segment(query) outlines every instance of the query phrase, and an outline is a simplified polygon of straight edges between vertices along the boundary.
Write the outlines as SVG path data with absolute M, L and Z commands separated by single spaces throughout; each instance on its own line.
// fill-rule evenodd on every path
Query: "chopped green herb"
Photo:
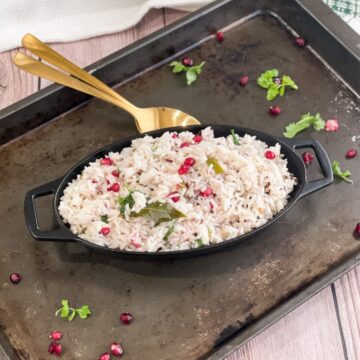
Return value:
M 76 313 L 80 316 L 81 319 L 86 319 L 90 314 L 91 316 L 91 312 L 88 305 L 83 305 L 81 308 L 75 309 Z
M 332 166 L 332 170 L 335 175 L 339 177 L 343 180 L 350 183 L 354 182 L 350 179 L 348 178 L 351 176 L 351 172 L 348 170 L 347 170 L 343 172 L 342 171 L 340 167 L 340 165 L 338 161 L 333 161 Z
M 118 202 L 120 206 L 120 212 L 122 215 L 124 214 L 126 209 L 126 205 L 129 205 L 129 207 L 131 210 L 135 203 L 135 201 L 133 198 L 132 193 L 134 192 L 130 191 L 128 195 L 125 197 L 119 197 Z
M 177 218 L 186 217 L 185 215 L 168 204 L 164 203 L 157 202 L 153 202 L 146 205 L 146 207 L 141 210 L 137 213 L 131 213 L 131 216 L 136 217 L 145 217 L 154 221 L 155 222 L 155 226 L 160 224 L 161 222 L 168 221 L 172 220 Z
M 238 138 L 238 135 L 235 133 L 234 129 L 231 129 L 231 133 L 233 140 L 234 144 L 236 145 L 240 145 Z
M 72 321 L 76 315 L 79 315 L 81 319 L 86 319 L 91 313 L 90 309 L 89 309 L 88 305 L 84 305 L 80 308 L 73 308 L 69 307 L 68 299 L 64 299 L 61 301 L 62 307 L 56 311 L 55 316 L 57 316 L 60 312 L 60 317 L 62 318 L 66 318 L 69 320 L 67 321 Z
M 308 128 L 312 125 L 314 129 L 318 131 L 324 129 L 325 127 L 325 123 L 323 119 L 321 117 L 319 113 L 318 112 L 315 116 L 308 113 L 307 114 L 303 114 L 301 118 L 298 122 L 294 123 L 294 122 L 289 124 L 286 128 L 284 134 L 284 136 L 288 138 L 292 138 L 298 133 Z
M 82 228 L 81 229 L 80 235 L 81 234 L 85 234 L 85 233 L 87 229 L 86 227 Z
M 176 224 L 176 220 L 173 220 L 167 230 L 163 238 L 164 241 L 167 241 L 172 233 L 174 232 L 175 224 Z
M 101 217 L 100 215 L 100 220 L 105 223 L 108 223 L 108 215 L 102 215 Z
M 195 239 L 195 241 L 197 245 L 197 247 L 203 247 L 204 245 L 203 241 L 201 240 L 203 239 Z
M 215 157 L 210 157 L 212 158 L 208 158 L 206 162 L 208 166 L 211 166 L 211 164 L 213 168 L 215 173 L 218 174 L 220 174 L 224 172 L 224 170 Z
M 173 67 L 172 68 L 173 73 L 177 73 L 186 72 L 187 85 L 191 86 L 190 85 L 197 80 L 199 74 L 200 75 L 201 74 L 203 65 L 206 63 L 202 62 L 201 64 L 189 67 L 185 66 L 181 62 L 177 61 L 172 61 L 169 66 Z
M 261 87 L 267 89 L 267 100 L 270 101 L 274 99 L 279 95 L 283 97 L 287 86 L 297 91 L 298 87 L 294 81 L 287 75 L 283 75 L 278 83 L 274 82 L 273 78 L 279 76 L 279 71 L 276 69 L 272 69 L 266 71 L 259 76 L 257 80 L 257 84 Z

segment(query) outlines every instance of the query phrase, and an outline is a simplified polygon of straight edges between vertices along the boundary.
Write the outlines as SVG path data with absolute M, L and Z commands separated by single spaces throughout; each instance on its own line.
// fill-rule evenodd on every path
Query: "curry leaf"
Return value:
M 216 174 L 220 174 L 224 172 L 224 170 L 215 157 L 210 157 L 212 158 L 208 158 L 206 162 L 208 166 L 212 166 L 213 169 Z
M 155 226 L 165 221 L 169 221 L 177 218 L 186 217 L 183 213 L 177 210 L 170 205 L 165 203 L 155 202 L 152 203 L 148 203 L 145 208 L 144 208 L 137 213 L 132 213 L 131 216 L 136 217 L 144 217 L 152 220 L 155 222 Z

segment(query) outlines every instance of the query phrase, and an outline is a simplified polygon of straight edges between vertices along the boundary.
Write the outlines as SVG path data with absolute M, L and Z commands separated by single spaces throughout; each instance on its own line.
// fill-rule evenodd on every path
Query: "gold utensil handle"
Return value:
M 61 55 L 31 34 L 28 34 L 23 37 L 22 42 L 23 46 L 34 54 L 45 61 L 66 72 L 76 77 L 86 83 L 94 87 L 115 98 L 123 104 L 127 108 L 135 105 L 132 104 L 104 83 L 95 77 L 79 67 Z
M 13 60 L 14 64 L 20 68 L 32 74 L 77 90 L 88 94 L 89 95 L 99 98 L 115 105 L 119 107 L 123 107 L 123 104 L 118 100 L 108 94 L 81 81 L 43 63 L 25 54 L 21 53 L 17 53 Z

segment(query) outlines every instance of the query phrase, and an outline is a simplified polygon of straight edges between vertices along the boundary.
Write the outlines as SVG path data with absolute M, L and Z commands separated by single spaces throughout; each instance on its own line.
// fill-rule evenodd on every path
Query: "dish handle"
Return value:
M 311 193 L 316 191 L 329 185 L 333 182 L 333 175 L 331 163 L 327 154 L 325 150 L 321 144 L 317 140 L 305 139 L 284 139 L 280 139 L 294 149 L 294 150 L 299 149 L 309 148 L 313 149 L 318 162 L 324 175 L 323 178 L 311 181 L 308 181 L 306 173 L 305 176 L 305 183 L 299 197 L 301 198 Z
M 35 200 L 36 198 L 48 195 L 55 193 L 62 179 L 63 178 L 59 178 L 34 189 L 26 193 L 25 198 L 24 206 L 25 220 L 29 230 L 31 234 L 36 240 L 53 241 L 75 241 L 74 236 L 68 232 L 67 228 L 63 224 L 58 222 L 59 227 L 56 229 L 47 231 L 43 231 L 39 229 L 39 225 L 38 218 L 36 211 Z

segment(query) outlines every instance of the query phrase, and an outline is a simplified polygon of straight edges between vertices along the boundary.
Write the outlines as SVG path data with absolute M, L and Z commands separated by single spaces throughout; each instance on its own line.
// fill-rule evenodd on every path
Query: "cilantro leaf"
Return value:
M 75 309 L 71 308 L 71 313 L 68 317 L 68 321 L 72 321 L 76 314 L 76 313 Z
M 188 70 L 186 73 L 187 85 L 189 85 L 189 86 L 194 82 L 196 81 L 197 77 L 197 73 L 193 70 Z
M 279 92 L 279 86 L 273 83 L 273 84 L 268 87 L 266 99 L 269 101 L 273 100 L 274 99 L 278 96 Z
M 172 61 L 174 62 L 171 62 L 169 66 L 172 66 L 173 67 L 172 71 L 174 72 L 172 73 L 179 73 L 185 71 L 186 67 L 187 66 L 184 66 L 181 62 L 177 61 Z
M 86 319 L 91 313 L 89 308 L 88 305 L 84 305 L 80 308 L 76 309 L 69 307 L 68 299 L 64 299 L 61 301 L 62 307 L 55 312 L 55 316 L 57 316 L 59 312 L 61 317 L 62 318 L 66 318 L 69 320 L 67 321 L 72 321 L 77 314 L 79 315 L 81 319 Z
M 279 83 L 275 83 L 273 78 L 279 76 L 279 72 L 277 69 L 267 70 L 259 76 L 257 80 L 257 84 L 261 87 L 267 89 L 267 95 L 266 97 L 269 102 L 274 99 L 279 95 L 284 96 L 287 86 L 297 91 L 298 87 L 294 81 L 287 75 L 283 75 Z
M 174 232 L 175 224 L 176 224 L 176 220 L 173 220 L 167 230 L 163 238 L 164 241 L 167 241 L 172 233 Z
M 76 309 L 76 313 L 80 316 L 81 319 L 86 319 L 90 314 L 91 316 L 91 312 L 88 305 L 84 305 L 80 308 Z
M 68 317 L 70 309 L 69 311 L 68 299 L 63 299 L 61 302 L 62 306 L 63 307 L 59 309 L 55 312 L 55 316 L 57 316 L 60 311 L 60 314 L 61 318 L 65 318 Z
M 108 215 L 101 215 L 100 218 L 101 221 L 105 223 L 108 223 Z
M 263 73 L 259 76 L 257 80 L 257 84 L 261 87 L 268 89 L 273 84 L 273 77 L 277 77 L 279 75 L 279 71 L 276 69 L 271 69 L 273 70 L 268 70 Z
M 307 113 L 302 115 L 301 119 L 297 122 L 290 123 L 286 128 L 284 133 L 283 134 L 284 136 L 288 138 L 292 138 L 298 133 L 308 128 L 312 125 L 313 125 L 314 129 L 318 131 L 324 128 L 325 127 L 325 123 L 321 117 L 319 113 L 318 113 L 314 116 L 309 113 Z
M 351 176 L 351 172 L 348 170 L 347 170 L 343 172 L 341 170 L 340 165 L 338 161 L 333 161 L 332 166 L 332 170 L 335 175 L 339 177 L 343 180 L 350 183 L 352 183 L 354 182 L 350 179 L 348 178 Z
M 314 129 L 318 131 L 324 129 L 326 124 L 324 120 L 321 117 L 319 113 L 318 112 L 315 116 L 313 121 L 313 125 Z
M 202 71 L 202 67 L 204 66 L 205 62 L 200 63 L 200 64 L 189 67 L 185 66 L 181 62 L 177 61 L 172 61 L 169 66 L 172 67 L 172 72 L 175 73 L 179 73 L 184 72 L 186 73 L 187 85 L 191 86 L 190 85 L 197 80 L 198 76 L 199 75 L 200 75 Z
M 234 144 L 236 145 L 240 145 L 238 138 L 238 135 L 235 133 L 234 129 L 231 129 L 231 133 L 233 140 Z
M 124 214 L 126 209 L 126 205 L 129 205 L 130 210 L 133 206 L 134 206 L 135 202 L 132 195 L 133 192 L 131 190 L 128 195 L 125 197 L 119 197 L 118 202 L 120 206 L 120 212 L 122 215 Z
M 132 213 L 131 216 L 136 217 L 144 217 L 152 220 L 155 222 L 155 226 L 165 221 L 169 221 L 177 218 L 186 217 L 185 215 L 168 204 L 164 203 L 156 202 L 152 202 L 154 203 L 147 204 L 146 207 L 141 210 L 137 213 Z
M 288 76 L 287 75 L 283 75 L 281 79 L 281 85 L 279 86 L 284 86 L 282 87 L 288 86 L 292 88 L 293 89 L 297 90 L 298 88 L 298 87 L 294 81 Z

